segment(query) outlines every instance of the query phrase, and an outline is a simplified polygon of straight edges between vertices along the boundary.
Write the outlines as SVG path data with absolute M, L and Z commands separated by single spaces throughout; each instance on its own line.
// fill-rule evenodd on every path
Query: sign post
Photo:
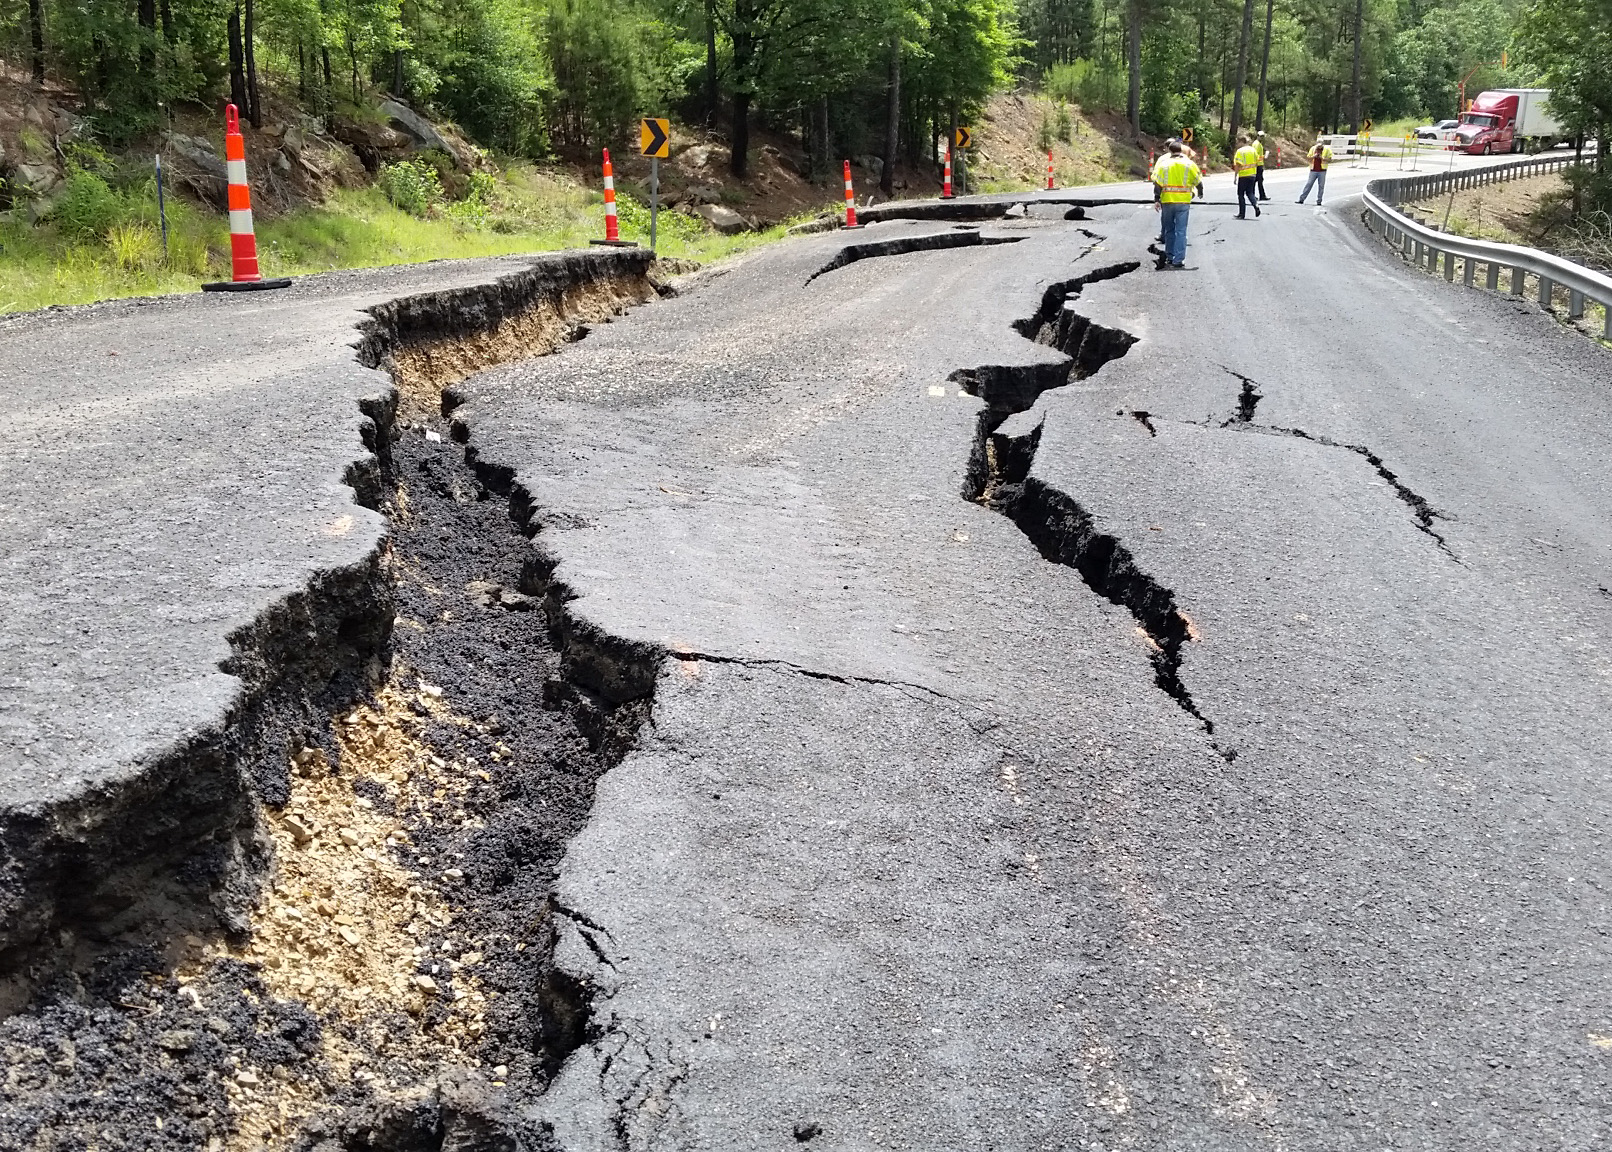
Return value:
M 959 126 L 956 131 L 954 143 L 958 153 L 955 173 L 958 186 L 958 194 L 967 195 L 966 156 L 972 144 L 971 128 L 966 126 Z
M 651 158 L 650 190 L 651 206 L 651 250 L 656 249 L 658 220 L 658 160 L 669 156 L 669 141 L 670 137 L 669 120 L 664 118 L 643 118 L 640 124 L 640 153 Z

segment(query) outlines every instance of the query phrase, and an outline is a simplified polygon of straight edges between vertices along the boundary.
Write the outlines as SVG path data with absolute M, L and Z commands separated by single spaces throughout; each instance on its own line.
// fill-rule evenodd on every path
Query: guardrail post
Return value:
M 1603 302 L 1604 322 L 1603 339 L 1607 341 L 1612 341 L 1612 302 Z
M 1463 265 L 1463 284 L 1467 287 L 1472 287 L 1474 283 L 1475 265 L 1475 260 L 1469 256 L 1464 258 Z
M 1570 290 L 1569 297 L 1569 319 L 1576 321 L 1582 318 L 1584 311 L 1584 297 L 1582 293 L 1575 290 Z
M 1511 271 L 1511 280 L 1510 289 L 1512 295 L 1520 297 L 1525 293 L 1525 271 L 1520 267 L 1512 266 Z
M 1547 277 L 1541 275 L 1538 279 L 1538 301 L 1541 307 L 1551 311 L 1553 302 L 1553 282 Z
M 1453 282 L 1454 278 L 1456 254 L 1452 252 L 1447 252 L 1445 256 L 1445 279 L 1449 282 Z
M 1490 260 L 1487 265 L 1486 286 L 1489 291 L 1498 291 L 1501 266 L 1498 262 Z

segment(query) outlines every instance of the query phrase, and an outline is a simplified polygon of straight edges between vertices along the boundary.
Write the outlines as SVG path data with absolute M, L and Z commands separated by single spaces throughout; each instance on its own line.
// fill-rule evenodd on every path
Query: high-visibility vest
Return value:
M 1253 144 L 1257 157 L 1258 163 L 1261 167 L 1265 164 L 1266 154 L 1266 149 L 1262 140 L 1256 139 Z
M 1319 153 L 1320 159 L 1320 169 L 1323 171 L 1327 170 L 1330 163 L 1333 159 L 1333 151 L 1328 145 L 1318 144 L 1313 146 L 1308 155 L 1312 163 Z
M 1193 190 L 1201 181 L 1201 173 L 1196 163 L 1186 157 L 1170 154 L 1156 162 L 1152 175 L 1152 182 L 1161 188 L 1161 203 L 1189 203 L 1193 195 Z
M 1236 171 L 1238 178 L 1255 176 L 1259 162 L 1258 154 L 1252 145 L 1243 145 L 1236 150 L 1233 160 Z

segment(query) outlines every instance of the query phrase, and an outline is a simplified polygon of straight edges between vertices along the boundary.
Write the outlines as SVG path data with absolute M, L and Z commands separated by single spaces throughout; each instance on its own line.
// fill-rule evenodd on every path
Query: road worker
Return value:
M 1269 140 L 1265 131 L 1258 131 L 1255 138 L 1254 144 L 1258 157 L 1258 164 L 1256 172 L 1256 184 L 1258 195 L 1260 201 L 1270 201 L 1265 187 L 1264 178 Z
M 1333 150 L 1323 141 L 1319 139 L 1307 154 L 1310 169 L 1307 181 L 1296 203 L 1303 204 L 1313 186 L 1316 190 L 1318 207 L 1322 206 L 1327 170 L 1333 159 Z
M 1259 165 L 1259 157 L 1251 134 L 1245 133 L 1239 137 L 1240 145 L 1233 155 L 1233 164 L 1235 168 L 1238 209 L 1237 219 L 1246 219 L 1246 207 L 1252 205 L 1256 218 L 1261 215 L 1255 192 L 1256 176 Z
M 1157 267 L 1161 270 L 1178 270 L 1184 268 L 1187 240 L 1187 224 L 1194 191 L 1202 182 L 1201 172 L 1196 163 L 1184 154 L 1184 146 L 1180 140 L 1171 139 L 1167 153 L 1154 167 L 1152 174 L 1156 207 L 1161 214 L 1161 231 L 1163 247 Z

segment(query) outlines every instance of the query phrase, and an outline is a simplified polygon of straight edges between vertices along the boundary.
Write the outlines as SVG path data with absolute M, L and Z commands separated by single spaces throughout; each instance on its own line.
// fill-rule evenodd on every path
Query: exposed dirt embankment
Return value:
M 551 583 L 524 492 L 450 436 L 441 390 L 473 372 L 510 359 L 543 354 L 655 293 L 649 253 L 562 253 L 488 285 L 397 300 L 374 309 L 355 346 L 360 362 L 392 372 L 398 391 L 366 402 L 370 453 L 350 474 L 359 499 L 385 512 L 393 525 L 387 546 L 364 565 L 278 605 L 239 636 L 229 668 L 243 678 L 241 702 L 211 735 L 175 753 L 130 796 L 96 798 L 99 830 L 64 845 L 8 893 L 20 906 L 52 902 L 10 953 L 14 1002 L 0 1029 L 6 1079 L 0 1098 L 0 1149 L 114 1148 L 478 1150 L 546 1146 L 546 1134 L 521 1120 L 517 1104 L 541 1089 L 586 1030 L 590 991 L 554 970 L 552 883 L 564 847 L 589 814 L 596 778 L 624 754 L 646 714 L 659 652 L 617 644 L 568 618 L 566 589 Z M 148 892 L 110 915 L 76 891 Z M 23 845 L 5 828 L 12 860 Z

